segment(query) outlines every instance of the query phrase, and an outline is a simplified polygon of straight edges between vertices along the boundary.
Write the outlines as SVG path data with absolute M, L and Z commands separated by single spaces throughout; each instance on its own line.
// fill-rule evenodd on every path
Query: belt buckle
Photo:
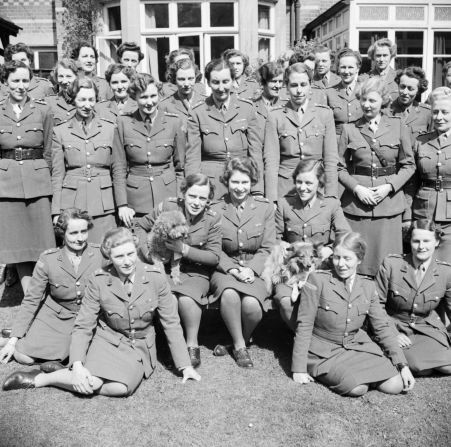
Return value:
M 410 319 L 409 323 L 415 325 L 416 323 L 419 318 L 419 316 L 412 314 L 410 315 Z
M 378 176 L 378 168 L 376 167 L 371 166 L 371 177 L 373 177 L 377 178 Z
M 23 159 L 23 150 L 20 146 L 20 148 L 16 148 L 14 149 L 15 151 L 14 156 L 16 161 L 22 161 Z
M 436 191 L 440 191 L 442 188 L 442 179 L 437 179 L 439 178 L 435 179 L 435 186 L 434 186 Z

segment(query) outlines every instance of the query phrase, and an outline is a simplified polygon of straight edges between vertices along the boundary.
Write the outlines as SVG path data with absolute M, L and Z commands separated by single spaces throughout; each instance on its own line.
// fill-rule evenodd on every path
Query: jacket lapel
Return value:
M 403 280 L 408 284 L 408 288 L 416 290 L 418 288 L 414 272 L 414 269 L 412 263 L 411 256 L 410 256 L 405 260 L 408 262 L 403 263 L 403 264 L 400 270 L 402 275 Z
M 166 117 L 162 111 L 159 111 L 153 124 L 152 123 L 151 131 L 149 137 L 151 138 L 161 132 L 165 129 L 165 125 L 167 121 Z
M 349 296 L 349 292 L 345 289 L 344 282 L 339 279 L 335 275 L 331 278 L 332 290 L 343 299 L 347 301 L 348 301 Z
M 224 196 L 224 202 L 222 208 L 222 217 L 226 218 L 228 220 L 232 223 L 237 227 L 241 226 L 240 225 L 240 221 L 237 215 L 236 211 L 231 202 L 228 194 Z
M 374 138 L 378 138 L 385 134 L 390 132 L 391 130 L 390 125 L 388 121 L 386 116 L 383 114 L 382 113 L 378 128 L 376 132 L 376 137 Z
M 91 265 L 94 258 L 94 250 L 88 245 L 84 251 L 82 255 L 82 258 L 80 264 L 76 273 L 76 279 L 79 279 Z
M 78 277 L 77 276 L 73 267 L 66 253 L 65 254 L 65 249 L 60 249 L 59 253 L 57 258 L 61 268 L 63 270 L 74 278 Z
M 141 297 L 145 291 L 148 287 L 149 279 L 148 275 L 147 275 L 143 265 L 141 262 L 137 262 L 135 275 L 133 287 L 131 297 L 129 302 L 132 303 Z
M 437 267 L 437 265 L 434 259 L 432 259 L 428 269 L 427 270 L 419 287 L 418 292 L 421 293 L 425 292 L 428 289 L 435 284 L 438 280 L 439 273 Z
M 254 199 L 252 195 L 248 195 L 247 201 L 239 221 L 239 225 L 240 227 L 246 224 L 255 214 L 255 210 L 257 206 Z

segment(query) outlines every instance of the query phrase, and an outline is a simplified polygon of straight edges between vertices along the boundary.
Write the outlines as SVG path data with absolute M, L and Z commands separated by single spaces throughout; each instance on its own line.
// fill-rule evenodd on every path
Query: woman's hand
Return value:
M 81 362 L 74 362 L 72 369 L 72 375 L 71 382 L 73 387 L 76 392 L 83 394 L 92 394 L 94 390 L 93 389 L 93 378 L 89 370 L 84 367 Z
M 10 360 L 13 355 L 15 351 L 15 346 L 18 339 L 17 337 L 12 337 L 14 338 L 10 338 L 6 345 L 0 350 L 0 363 L 5 364 Z
M 55 215 L 53 218 L 53 223 L 55 226 L 58 220 L 59 216 L 59 215 Z
M 135 215 L 135 211 L 127 206 L 120 206 L 118 210 L 118 214 L 120 219 L 125 225 L 128 229 L 132 226 L 132 222 Z
M 328 246 L 323 246 L 319 251 L 319 253 L 321 260 L 324 260 L 328 258 L 333 254 L 333 250 Z
M 314 379 L 307 373 L 293 373 L 293 380 L 297 383 L 303 384 L 307 384 L 311 382 L 314 382 Z
M 405 392 L 412 390 L 414 386 L 415 382 L 415 380 L 408 366 L 404 366 L 400 372 L 401 377 L 404 385 L 403 390 Z
M 409 337 L 402 333 L 399 333 L 397 337 L 397 339 L 398 343 L 401 348 L 406 348 L 412 345 L 412 342 Z
M 166 248 L 176 253 L 183 254 L 186 250 L 183 248 L 187 245 L 185 244 L 184 244 L 182 239 L 178 239 L 174 240 L 170 240 L 165 242 L 165 244 Z
M 392 185 L 390 184 L 384 184 L 374 187 L 370 189 L 373 191 L 374 197 L 377 203 L 378 203 L 385 199 L 393 190 Z
M 182 381 L 183 385 L 187 380 L 192 379 L 198 381 L 202 380 L 201 379 L 201 376 L 196 372 L 192 366 L 187 366 L 189 367 L 184 368 L 182 372 L 183 373 L 183 377 Z
M 366 205 L 377 205 L 377 202 L 374 196 L 374 193 L 372 189 L 365 187 L 361 185 L 357 185 L 354 189 L 354 193 L 360 201 Z
M 238 275 L 238 279 L 243 282 L 249 283 L 253 283 L 255 279 L 255 274 L 253 270 L 251 268 L 247 267 L 241 267 Z

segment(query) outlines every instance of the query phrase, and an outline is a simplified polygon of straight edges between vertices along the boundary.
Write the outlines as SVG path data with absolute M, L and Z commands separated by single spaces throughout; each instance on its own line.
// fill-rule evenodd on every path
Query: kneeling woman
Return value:
M 62 248 L 49 249 L 41 255 L 35 267 L 31 281 L 13 325 L 11 336 L 0 352 L 0 362 L 5 363 L 13 356 L 18 363 L 30 365 L 38 361 L 49 360 L 40 367 L 47 371 L 53 368 L 63 368 L 58 362 L 63 361 L 69 356 L 70 336 L 76 316 L 82 302 L 88 277 L 92 273 L 102 265 L 103 258 L 99 249 L 99 245 L 87 243 L 88 233 L 92 226 L 92 219 L 87 213 L 75 208 L 69 208 L 60 214 L 55 226 L 57 238 L 61 239 L 63 244 Z
M 381 307 L 372 279 L 356 275 L 357 267 L 364 257 L 366 245 L 358 233 L 347 232 L 338 236 L 335 240 L 333 252 L 333 272 L 314 272 L 309 277 L 310 287 L 304 286 L 301 294 L 292 362 L 293 378 L 295 382 L 306 384 L 316 379 L 339 394 L 357 397 L 366 393 L 371 385 L 384 393 L 395 394 L 413 389 L 414 380 L 402 351 L 398 344 L 387 315 Z M 385 357 L 383 352 L 361 328 L 368 317 L 381 346 L 390 358 Z
M 411 255 L 406 256 L 398 255 L 390 255 L 384 261 L 376 277 L 380 300 L 395 324 L 399 346 L 403 349 L 411 370 L 418 375 L 428 375 L 435 371 L 444 374 L 451 374 L 451 354 L 450 341 L 445 327 L 435 310 L 442 304 L 451 316 L 451 264 L 434 259 L 434 251 L 440 243 L 440 231 L 431 220 L 421 219 L 413 222 L 411 236 Z
M 155 311 L 158 311 L 176 366 L 183 371 L 184 381 L 190 378 L 199 380 L 200 376 L 192 368 L 177 313 L 176 305 L 171 295 L 169 287 L 163 275 L 152 267 L 143 264 L 137 260 L 137 251 L 133 235 L 126 228 L 117 228 L 107 232 L 102 243 L 101 250 L 111 263 L 109 267 L 97 270 L 94 275 L 90 278 L 84 299 L 73 329 L 70 350 L 70 368 L 61 370 L 48 374 L 40 374 L 38 370 L 27 372 L 16 372 L 9 376 L 2 385 L 4 390 L 50 386 L 55 386 L 84 394 L 100 394 L 110 396 L 127 396 L 134 392 L 144 377 L 148 378 L 156 366 L 155 334 L 152 322 Z

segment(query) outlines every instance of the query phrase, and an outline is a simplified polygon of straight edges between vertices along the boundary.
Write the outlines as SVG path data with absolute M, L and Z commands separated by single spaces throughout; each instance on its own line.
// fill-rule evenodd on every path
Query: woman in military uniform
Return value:
M 221 298 L 220 309 L 222 317 L 233 340 L 233 355 L 239 367 L 252 367 L 253 363 L 246 346 L 249 342 L 254 330 L 262 318 L 264 311 L 268 309 L 270 304 L 264 281 L 260 277 L 266 260 L 275 242 L 274 206 L 263 198 L 250 195 L 251 188 L 258 180 L 258 171 L 255 161 L 250 158 L 233 158 L 227 163 L 221 180 L 228 189 L 228 194 L 212 206 L 213 211 L 222 216 L 222 251 L 217 269 L 211 279 L 211 289 L 215 300 Z M 226 352 L 223 346 L 217 346 L 214 353 L 223 356 Z
M 141 217 L 151 212 L 155 206 L 168 197 L 176 197 L 182 179 L 186 137 L 182 129 L 182 123 L 177 114 L 161 111 L 159 107 L 159 98 L 156 82 L 151 75 L 141 73 L 136 75 L 129 87 L 130 95 L 137 103 L 138 108 L 131 115 L 124 115 L 118 118 L 117 129 L 114 139 L 114 149 L 120 156 L 120 164 L 119 182 L 115 188 L 115 195 L 116 203 L 119 208 L 119 217 L 126 226 L 130 227 L 134 216 Z
M 55 246 L 50 207 L 50 197 L 52 193 L 50 174 L 51 161 L 52 117 L 50 108 L 40 101 L 31 99 L 27 94 L 32 76 L 31 68 L 22 62 L 12 61 L 3 66 L 3 79 L 9 91 L 8 97 L 0 103 L 0 261 L 6 264 L 15 264 L 25 293 L 33 270 L 34 264 L 44 250 Z
M 28 372 L 17 372 L 7 377 L 3 385 L 4 390 L 50 386 L 55 386 L 85 395 L 96 394 L 119 397 L 132 395 L 143 379 L 151 376 L 156 365 L 155 333 L 153 323 L 154 315 L 157 311 L 165 332 L 175 364 L 183 374 L 183 382 L 190 378 L 200 380 L 199 374 L 192 368 L 177 313 L 176 305 L 164 276 L 151 266 L 141 263 L 137 258 L 137 251 L 133 236 L 129 230 L 124 228 L 117 228 L 107 232 L 101 246 L 102 253 L 110 260 L 109 266 L 98 270 L 90 277 L 82 304 L 75 322 L 70 346 L 69 369 L 62 369 L 49 374 L 43 374 L 36 370 Z
M 38 359 L 52 361 L 40 366 L 48 372 L 52 368 L 63 368 L 58 362 L 66 360 L 69 354 L 70 336 L 76 316 L 83 299 L 88 276 L 102 266 L 102 257 L 98 245 L 87 244 L 88 232 L 92 226 L 92 220 L 87 213 L 75 208 L 69 208 L 60 214 L 55 226 L 55 230 L 62 243 L 62 247 L 48 250 L 42 253 L 37 263 L 28 289 L 14 322 L 11 335 L 6 345 L 0 352 L 0 362 L 5 363 L 13 356 L 17 362 L 30 365 L 35 363 Z
M 188 238 L 184 241 L 178 240 L 166 245 L 178 256 L 181 257 L 180 272 L 180 284 L 174 284 L 172 279 L 168 276 L 172 292 L 178 300 L 178 309 L 182 324 L 185 330 L 186 339 L 192 365 L 197 368 L 201 363 L 198 339 L 198 334 L 202 313 L 202 306 L 212 302 L 208 295 L 211 275 L 219 261 L 221 250 L 221 234 L 220 215 L 209 208 L 208 204 L 214 194 L 214 189 L 206 175 L 200 173 L 191 175 L 184 179 L 180 188 L 184 198 L 168 198 L 157 206 L 152 213 L 136 220 L 136 233 L 140 236 L 141 246 L 145 245 L 145 234 L 151 231 L 155 221 L 161 213 L 167 211 L 178 210 L 186 217 L 189 228 Z
M 347 232 L 340 235 L 335 239 L 333 251 L 333 271 L 320 271 L 311 273 L 301 293 L 295 340 L 293 349 L 292 368 L 294 382 L 305 384 L 317 380 L 339 394 L 355 397 L 362 396 L 372 387 L 389 394 L 398 394 L 412 389 L 415 381 L 406 362 L 406 358 L 398 344 L 387 315 L 380 304 L 374 283 L 370 278 L 357 275 L 357 267 L 365 255 L 366 244 L 358 233 Z M 377 344 L 372 341 L 362 327 L 367 317 L 378 339 L 388 358 Z
M 310 160 L 301 160 L 292 174 L 294 189 L 283 197 L 279 199 L 275 216 L 276 230 L 277 239 L 291 243 L 300 241 L 313 243 L 317 248 L 319 257 L 324 260 L 330 257 L 332 253 L 331 245 L 335 236 L 341 232 L 350 231 L 350 227 L 344 216 L 339 200 L 331 197 L 325 197 L 318 191 L 324 189 L 324 167 L 320 161 Z M 294 332 L 299 301 L 292 302 L 293 287 L 281 283 L 276 285 L 273 298 L 278 305 L 283 320 Z
M 89 241 L 99 243 L 107 230 L 116 226 L 115 207 L 113 192 L 113 182 L 117 184 L 119 176 L 118 172 L 121 168 L 120 157 L 113 145 L 115 126 L 113 122 L 98 117 L 94 112 L 97 91 L 94 82 L 88 78 L 75 80 L 72 91 L 76 108 L 76 113 L 71 119 L 58 125 L 54 129 L 52 152 L 53 165 L 52 178 L 53 189 L 52 212 L 55 220 L 62 211 L 69 207 L 76 207 L 88 212 L 93 218 L 94 226 L 90 233 Z
M 311 89 L 310 85 L 312 72 L 304 63 L 297 63 L 288 67 L 285 73 L 285 80 L 290 98 L 287 104 L 270 112 L 266 126 L 264 144 L 264 162 L 265 196 L 272 202 L 285 195 L 292 187 L 291 175 L 300 160 L 322 160 L 325 167 L 325 196 L 337 197 L 338 191 L 337 168 L 338 157 L 337 152 L 337 143 L 332 111 L 326 106 L 316 104 L 311 97 Z
M 221 185 L 219 180 L 224 168 L 224 164 L 232 158 L 247 156 L 253 158 L 259 169 L 260 179 L 254 187 L 253 192 L 263 194 L 262 172 L 262 142 L 256 114 L 251 102 L 238 98 L 230 93 L 232 85 L 232 70 L 228 63 L 221 59 L 214 59 L 206 65 L 205 74 L 208 84 L 212 90 L 212 94 L 201 104 L 192 109 L 188 122 L 188 140 L 186 154 L 185 175 L 201 172 L 209 176 L 212 181 L 217 187 L 215 191 L 215 198 L 220 198 L 227 190 Z
M 428 375 L 434 372 L 451 375 L 451 354 L 450 339 L 445 327 L 436 311 L 440 305 L 444 305 L 448 315 L 451 315 L 451 265 L 435 258 L 434 250 L 439 245 L 441 230 L 429 219 L 420 219 L 412 223 L 410 240 L 411 248 L 411 254 L 406 256 L 400 255 L 389 255 L 384 261 L 376 277 L 379 299 L 394 323 L 396 329 L 398 344 L 403 349 L 411 370 L 418 375 Z
M 361 104 L 363 115 L 358 121 L 344 125 L 339 144 L 339 180 L 345 188 L 341 201 L 343 210 L 353 230 L 361 233 L 368 246 L 369 255 L 358 267 L 359 273 L 375 276 L 382 261 L 390 252 L 402 253 L 402 215 L 406 206 L 403 188 L 415 170 L 409 130 L 399 118 L 381 114 L 381 107 L 389 101 L 386 85 L 381 79 L 371 78 L 361 84 L 357 94 Z

